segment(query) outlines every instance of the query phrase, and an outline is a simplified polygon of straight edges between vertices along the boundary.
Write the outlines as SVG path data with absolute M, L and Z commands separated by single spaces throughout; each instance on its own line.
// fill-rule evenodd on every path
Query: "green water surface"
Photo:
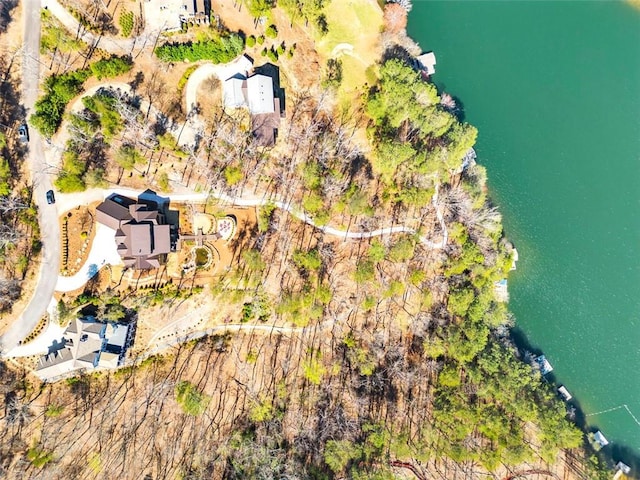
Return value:
M 567 386 L 586 415 L 625 404 L 640 420 L 640 12 L 624 3 L 609 1 L 415 1 L 409 20 L 409 33 L 425 51 L 434 50 L 437 57 L 435 84 L 462 100 L 467 120 L 479 128 L 478 161 L 487 166 L 492 196 L 503 214 L 506 233 L 521 253 L 518 270 L 509 277 L 511 308 L 528 341 L 545 353 L 553 365 L 557 381 Z M 601 429 L 609 440 L 640 455 L 640 426 L 623 407 L 611 412 L 586 417 L 590 425 Z

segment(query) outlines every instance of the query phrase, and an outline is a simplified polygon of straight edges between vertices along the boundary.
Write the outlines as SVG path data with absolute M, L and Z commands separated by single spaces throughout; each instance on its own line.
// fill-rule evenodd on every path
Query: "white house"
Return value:
M 272 78 L 261 74 L 256 74 L 248 78 L 245 77 L 240 74 L 236 74 L 224 82 L 224 105 L 228 108 L 240 108 L 247 107 L 252 115 L 271 113 L 275 112 L 273 81 Z

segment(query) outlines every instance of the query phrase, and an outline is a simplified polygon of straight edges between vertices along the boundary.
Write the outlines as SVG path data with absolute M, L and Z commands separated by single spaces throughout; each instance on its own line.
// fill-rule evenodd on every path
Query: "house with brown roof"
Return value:
M 53 349 L 50 353 L 41 357 L 35 370 L 37 375 L 44 379 L 51 379 L 78 370 L 91 370 L 98 367 L 114 368 L 122 364 L 126 351 L 131 343 L 133 331 L 130 325 L 117 323 L 107 323 L 98 321 L 91 317 L 84 317 L 73 320 L 64 332 L 60 348 Z
M 171 250 L 171 234 L 170 225 L 166 224 L 164 216 L 152 202 L 137 201 L 114 193 L 96 208 L 97 221 L 114 230 L 114 236 L 118 253 L 122 259 L 125 266 L 137 269 L 148 269 L 159 268 L 166 260 L 166 256 Z

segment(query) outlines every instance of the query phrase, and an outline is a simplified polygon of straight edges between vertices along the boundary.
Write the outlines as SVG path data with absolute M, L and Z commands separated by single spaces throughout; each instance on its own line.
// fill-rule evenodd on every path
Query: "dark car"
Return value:
M 54 204 L 55 202 L 54 190 L 50 190 L 46 192 L 46 197 L 48 205 L 49 204 Z
M 29 141 L 29 137 L 28 128 L 26 124 L 23 124 L 19 126 L 18 131 L 18 135 L 19 139 L 22 143 L 26 143 Z

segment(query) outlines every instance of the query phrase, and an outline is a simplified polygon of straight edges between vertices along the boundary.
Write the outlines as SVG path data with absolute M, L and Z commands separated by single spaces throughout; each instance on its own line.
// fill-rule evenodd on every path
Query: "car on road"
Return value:
M 46 193 L 46 197 L 48 205 L 49 204 L 54 204 L 55 202 L 54 190 L 48 190 Z
M 18 135 L 19 139 L 22 143 L 26 143 L 29 141 L 29 137 L 28 128 L 26 124 L 23 124 L 19 126 L 18 131 Z

